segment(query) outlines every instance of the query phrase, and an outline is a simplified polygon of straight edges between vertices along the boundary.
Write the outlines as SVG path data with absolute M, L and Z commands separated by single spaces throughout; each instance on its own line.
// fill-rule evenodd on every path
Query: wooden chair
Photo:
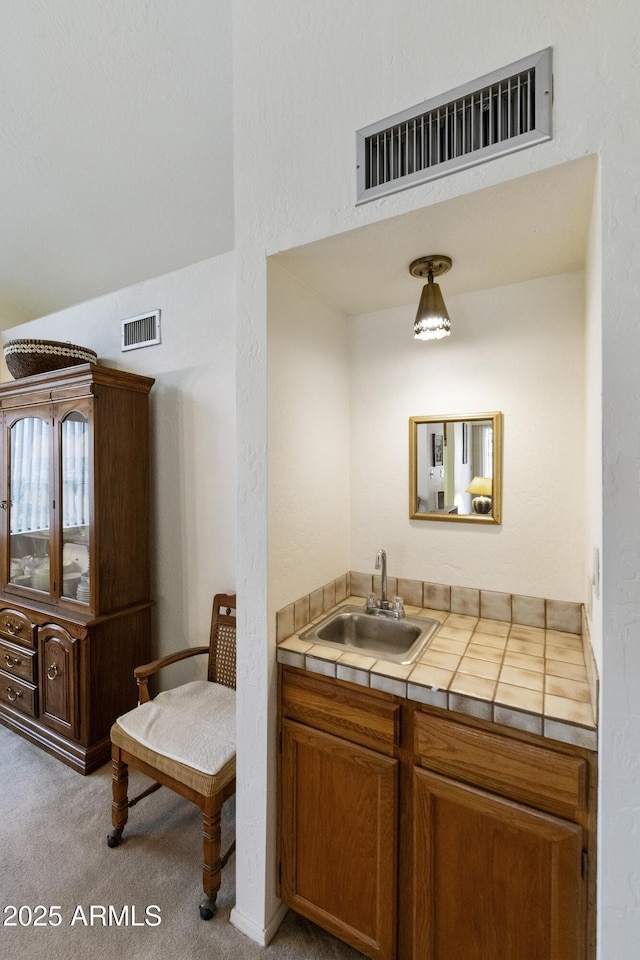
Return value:
M 236 638 L 235 595 L 217 594 L 214 599 L 209 646 L 193 647 L 177 652 L 135 669 L 134 673 L 139 687 L 139 705 L 116 721 L 111 730 L 112 756 L 112 830 L 106 841 L 111 848 L 120 845 L 130 806 L 165 785 L 198 805 L 202 812 L 203 832 L 203 897 L 199 905 L 201 918 L 208 920 L 214 915 L 216 898 L 221 882 L 221 871 L 235 848 L 235 841 L 225 855 L 221 856 L 221 813 L 224 802 L 235 793 L 235 694 L 236 672 L 235 642 Z M 187 658 L 205 653 L 209 654 L 208 681 L 193 681 L 163 692 L 151 700 L 147 686 L 148 679 L 163 667 Z M 154 784 L 134 799 L 128 800 L 128 767 L 136 769 L 155 780 Z

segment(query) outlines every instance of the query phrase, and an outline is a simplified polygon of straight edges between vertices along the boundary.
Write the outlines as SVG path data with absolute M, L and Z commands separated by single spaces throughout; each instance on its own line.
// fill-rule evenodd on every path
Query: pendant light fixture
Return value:
M 451 270 L 452 262 L 450 257 L 443 255 L 431 255 L 414 260 L 409 267 L 412 276 L 420 278 L 427 278 L 427 283 L 423 288 L 414 324 L 414 339 L 427 340 L 440 339 L 450 335 L 450 319 L 438 284 L 434 282 L 434 277 L 438 277 Z

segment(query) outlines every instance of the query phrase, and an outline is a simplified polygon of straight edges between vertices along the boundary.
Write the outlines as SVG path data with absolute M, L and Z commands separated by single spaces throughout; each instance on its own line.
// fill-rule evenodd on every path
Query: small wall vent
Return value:
M 551 139 L 552 74 L 550 47 L 454 90 L 357 131 L 357 203 L 363 203 L 533 145 Z
M 123 320 L 121 324 L 121 350 L 126 351 L 161 343 L 160 330 L 160 309 L 144 314 Z

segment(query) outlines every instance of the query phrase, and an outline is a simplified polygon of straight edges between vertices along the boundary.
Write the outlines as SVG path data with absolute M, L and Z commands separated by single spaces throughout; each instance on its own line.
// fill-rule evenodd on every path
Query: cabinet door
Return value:
M 580 826 L 426 771 L 416 769 L 414 785 L 414 957 L 426 960 L 582 960 L 585 934 L 584 910 L 585 882 L 582 878 L 582 831 Z
M 51 407 L 47 404 L 30 408 L 26 406 L 19 411 L 9 411 L 5 416 L 6 442 L 6 498 L 2 504 L 6 511 L 6 535 L 2 579 L 11 593 L 28 593 L 34 591 L 46 600 L 51 592 L 52 577 L 50 563 L 52 540 L 52 480 L 53 444 Z
M 289 906 L 372 958 L 391 958 L 395 956 L 396 914 L 398 761 L 331 735 L 285 720 L 283 724 L 281 813 L 282 850 L 282 897 Z
M 62 628 L 56 625 L 47 625 L 38 630 L 38 641 L 40 668 L 40 717 L 48 726 L 73 739 L 77 739 L 79 734 L 79 662 L 78 641 Z
M 61 547 L 57 556 L 58 565 L 57 578 L 60 597 L 86 604 L 90 604 L 90 555 L 93 506 L 92 445 L 92 401 L 89 397 L 55 404 L 57 434 L 60 490 L 58 494 Z

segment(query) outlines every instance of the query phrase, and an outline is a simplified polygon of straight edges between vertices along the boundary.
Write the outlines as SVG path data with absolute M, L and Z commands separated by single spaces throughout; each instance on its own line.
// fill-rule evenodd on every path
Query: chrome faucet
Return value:
M 380 616 L 391 617 L 397 620 L 404 619 L 405 613 L 403 601 L 401 597 L 394 597 L 392 605 L 387 598 L 387 559 L 385 549 L 380 549 L 376 556 L 375 569 L 381 571 L 381 597 L 379 601 L 374 593 L 370 593 L 367 598 L 365 610 L 366 613 Z
M 381 570 L 381 594 L 380 607 L 383 609 L 387 609 L 389 605 L 387 598 L 387 561 L 386 552 L 384 549 L 380 549 L 377 553 L 375 563 L 375 570 Z

